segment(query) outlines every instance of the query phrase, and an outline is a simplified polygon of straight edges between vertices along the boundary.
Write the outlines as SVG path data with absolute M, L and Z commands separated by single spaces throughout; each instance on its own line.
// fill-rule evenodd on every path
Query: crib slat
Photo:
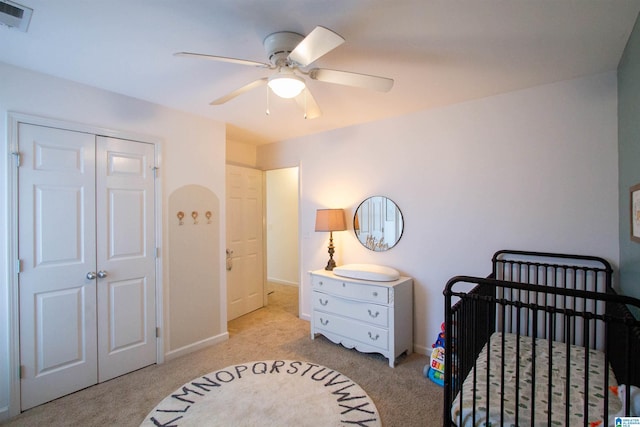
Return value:
M 519 305 L 517 308 L 518 317 L 517 315 L 516 352 L 516 376 L 515 381 L 516 387 L 515 410 L 515 425 L 519 425 L 520 392 L 520 336 L 521 308 Z
M 569 396 L 571 389 L 571 357 L 566 357 L 565 375 L 566 379 L 565 384 L 565 396 Z M 566 329 L 566 351 L 565 349 L 566 354 L 570 354 L 571 344 L 571 325 L 568 321 L 565 323 Z M 570 405 L 566 404 L 565 407 L 565 425 L 568 426 L 569 425 L 570 411 Z
M 491 340 L 490 320 L 487 315 L 486 324 L 486 331 L 488 339 L 487 342 L 487 365 L 485 383 L 486 381 L 486 392 L 485 396 L 486 406 L 486 411 L 485 419 L 489 419 L 490 409 L 491 406 L 489 396 L 491 396 L 490 392 L 490 388 L 491 356 Z M 472 425 L 476 425 L 475 417 Z
M 589 401 L 589 376 L 590 378 L 589 356 L 590 354 L 588 346 L 584 346 L 584 368 L 585 372 L 584 385 L 584 410 L 583 408 L 584 414 L 583 422 L 584 427 L 588 427 Z M 587 320 L 584 327 L 585 343 L 588 343 L 589 329 L 589 323 Z
M 547 393 L 547 423 L 550 427 L 552 424 L 552 405 L 553 393 L 552 389 L 553 367 L 553 342 L 551 338 L 551 332 L 554 324 L 553 317 L 550 317 L 548 322 L 549 332 L 549 337 L 547 338 L 548 344 L 548 351 L 549 357 L 548 370 Z
M 502 362 L 500 365 L 500 396 L 502 396 L 500 406 L 500 424 L 505 426 L 504 417 L 504 399 L 505 395 L 504 390 L 505 382 L 504 378 L 505 368 L 505 362 L 504 364 L 505 356 L 505 335 L 503 332 L 501 335 L 501 349 L 500 353 Z M 501 303 L 500 307 L 503 315 L 507 306 Z

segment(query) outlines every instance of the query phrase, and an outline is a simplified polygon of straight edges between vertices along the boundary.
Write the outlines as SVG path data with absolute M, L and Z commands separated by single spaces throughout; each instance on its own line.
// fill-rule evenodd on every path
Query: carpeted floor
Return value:
M 297 288 L 271 283 L 268 306 L 230 322 L 228 326 L 230 340 L 159 365 L 154 365 L 58 399 L 27 411 L 7 422 L 2 426 L 139 426 L 146 414 L 175 389 L 194 378 L 231 365 L 260 360 L 304 360 L 337 370 L 354 381 L 364 389 L 375 403 L 384 426 L 442 426 L 442 388 L 423 377 L 422 371 L 429 358 L 415 353 L 402 359 L 395 368 L 390 368 L 385 358 L 377 354 L 363 354 L 332 343 L 321 336 L 311 341 L 309 323 L 298 318 Z

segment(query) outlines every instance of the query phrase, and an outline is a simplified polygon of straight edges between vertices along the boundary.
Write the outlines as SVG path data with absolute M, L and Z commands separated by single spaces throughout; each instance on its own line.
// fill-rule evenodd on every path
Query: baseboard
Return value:
M 418 345 L 417 346 L 414 342 L 413 348 L 413 352 L 416 353 L 418 353 L 424 355 L 430 355 L 431 351 L 431 348 L 428 348 L 424 346 Z
M 7 407 L 4 407 L 0 408 L 0 423 L 1 423 L 8 420 L 9 418 L 9 408 Z
M 269 282 L 277 284 L 290 286 L 299 287 L 299 285 L 297 282 L 293 282 L 275 278 L 269 278 L 268 276 L 267 281 Z
M 225 333 L 205 339 L 189 345 L 181 347 L 181 348 L 167 352 L 165 355 L 165 361 L 168 361 L 193 352 L 228 340 L 230 335 L 226 331 Z

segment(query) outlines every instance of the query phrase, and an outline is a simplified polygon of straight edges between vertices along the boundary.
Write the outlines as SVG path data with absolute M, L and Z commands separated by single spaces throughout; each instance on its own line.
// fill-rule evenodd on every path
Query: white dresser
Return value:
M 311 271 L 312 298 L 311 339 L 317 334 L 322 334 L 333 342 L 341 344 L 348 348 L 355 348 L 360 352 L 380 353 L 389 359 L 389 366 L 394 367 L 396 358 L 404 353 L 408 354 L 412 353 L 413 341 L 413 300 L 412 279 L 408 277 L 400 277 L 397 281 L 383 282 L 353 279 L 338 276 L 327 270 Z

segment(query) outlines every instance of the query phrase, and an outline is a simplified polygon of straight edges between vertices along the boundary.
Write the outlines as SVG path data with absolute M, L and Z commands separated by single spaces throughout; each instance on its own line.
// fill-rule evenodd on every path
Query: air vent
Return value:
M 7 0 L 0 0 L 0 23 L 9 27 L 17 29 L 23 32 L 26 32 L 28 28 L 33 10 L 29 8 Z

